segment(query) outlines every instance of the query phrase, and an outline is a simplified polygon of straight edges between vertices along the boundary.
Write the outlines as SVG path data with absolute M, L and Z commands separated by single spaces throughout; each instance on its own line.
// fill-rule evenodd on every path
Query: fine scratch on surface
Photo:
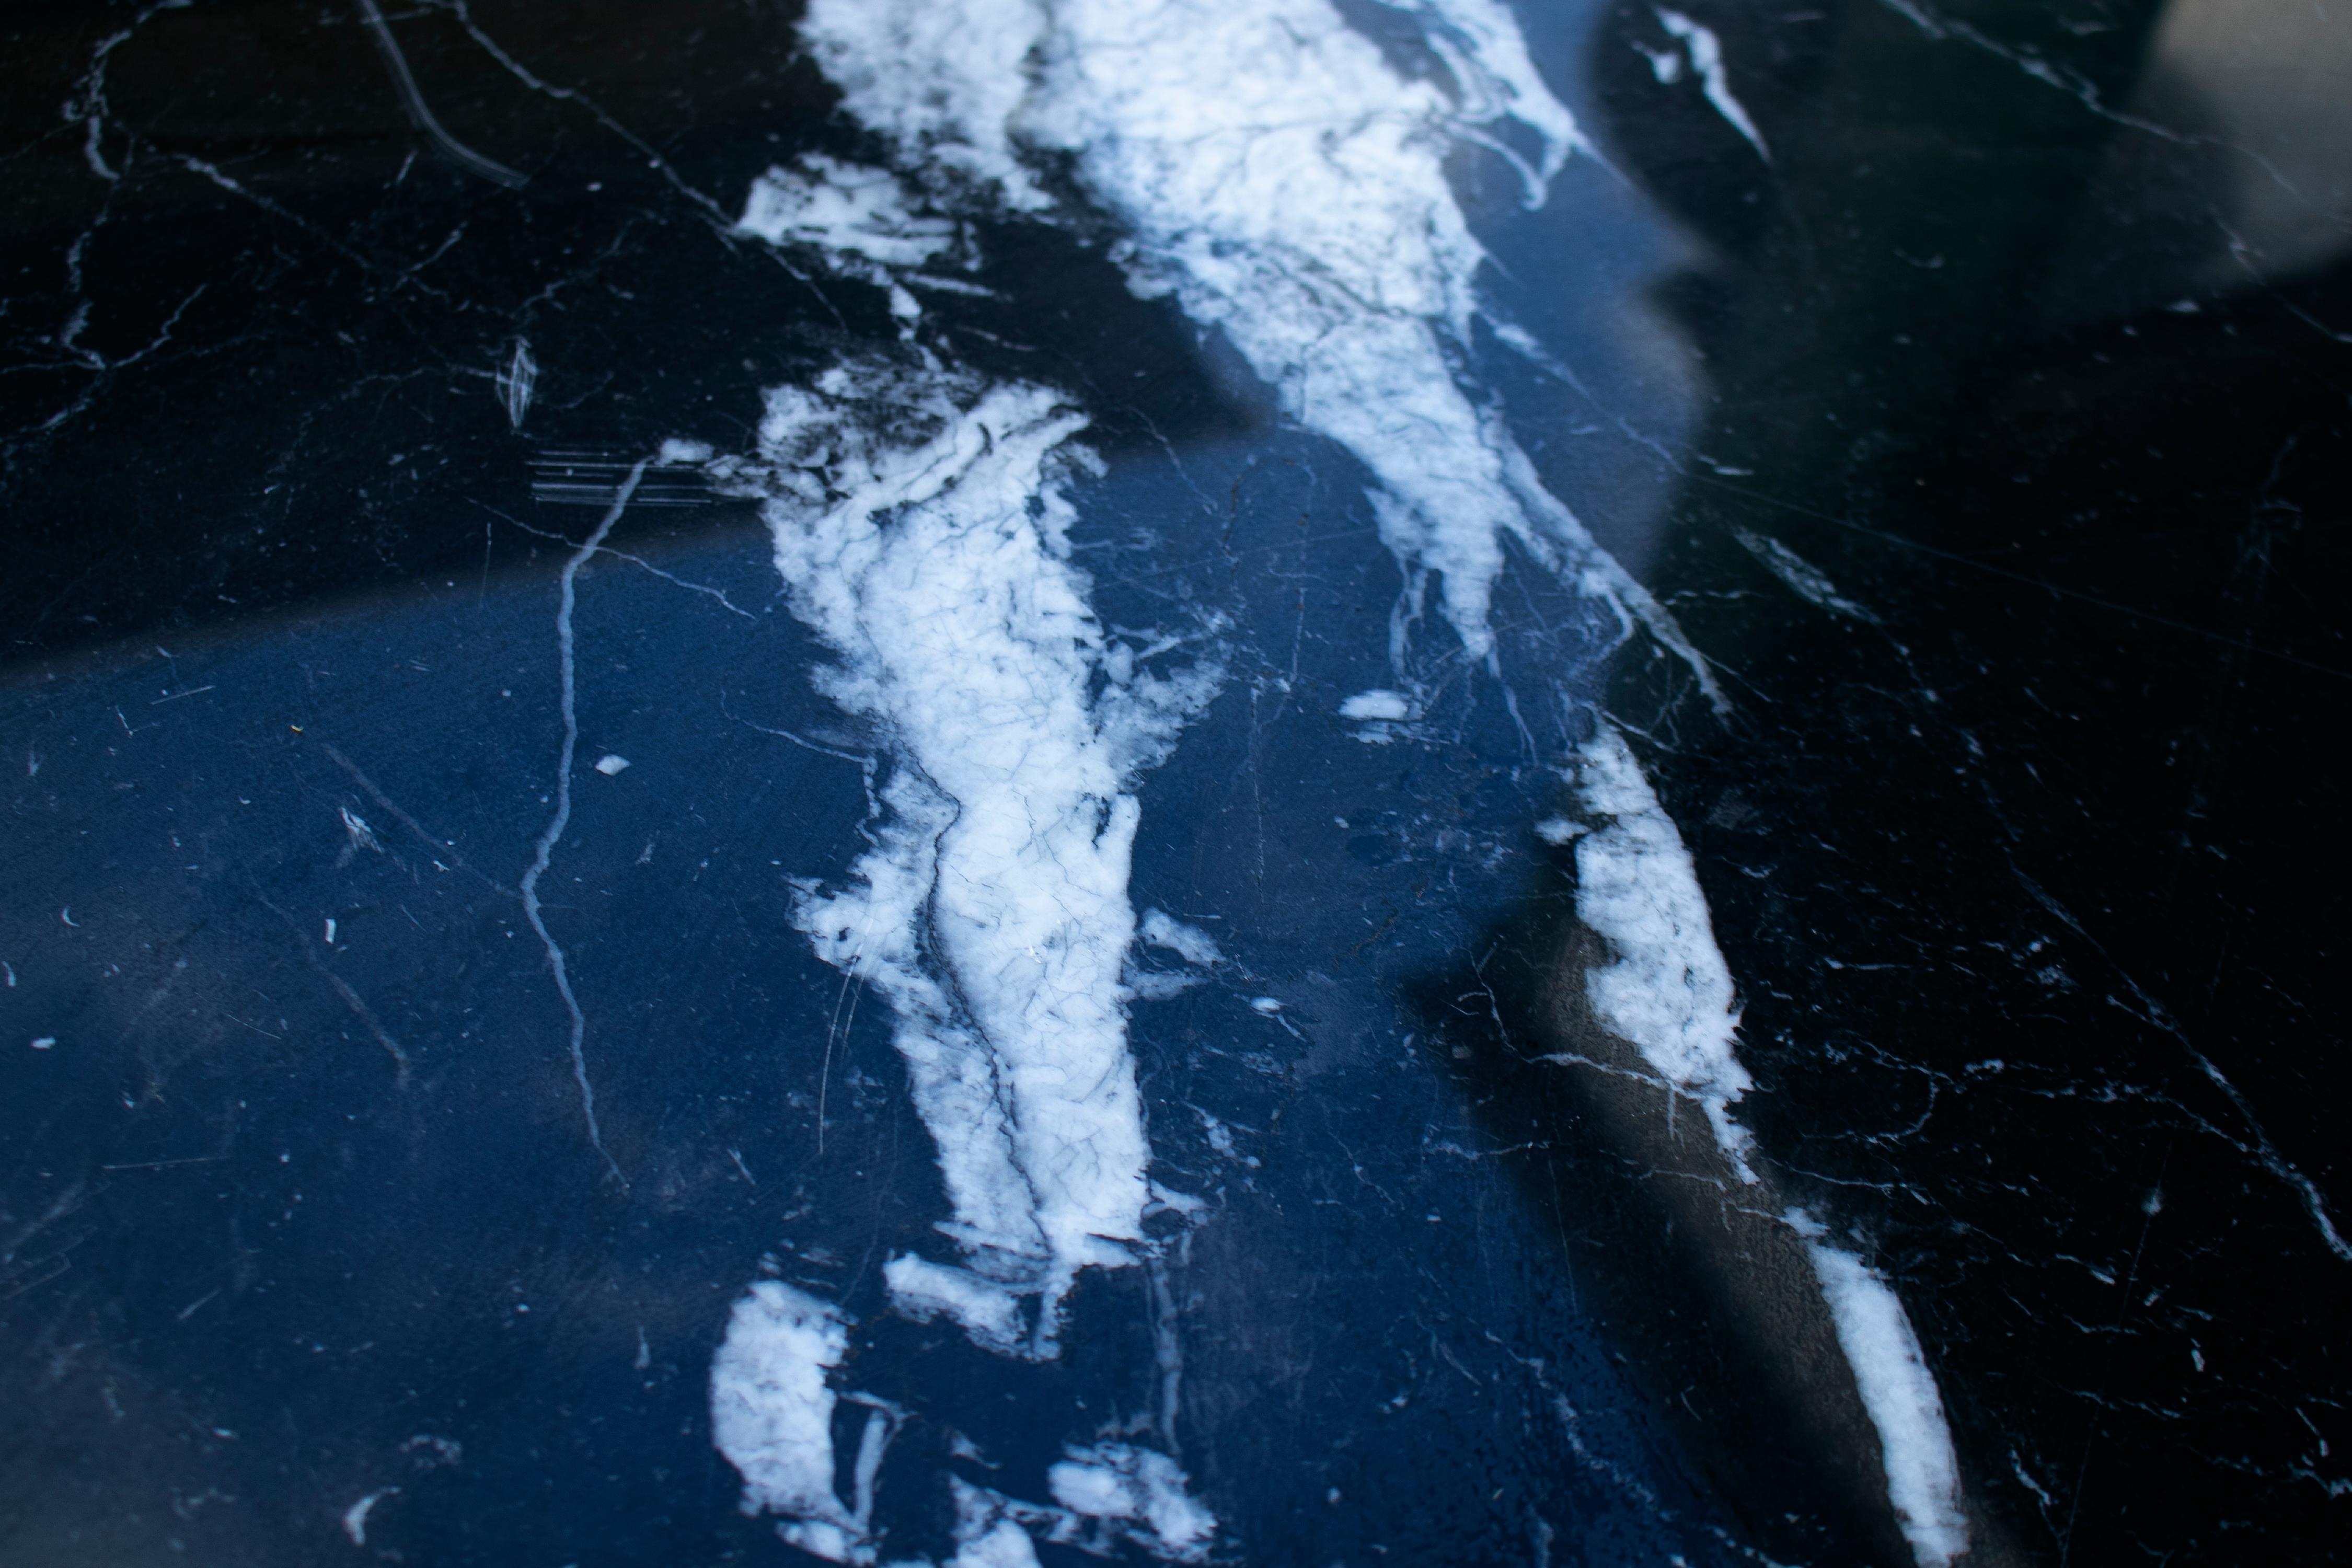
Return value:
M 539 370 L 527 339 L 518 337 L 507 365 L 496 374 L 493 388 L 509 420 L 510 428 L 520 432 L 528 415 L 533 398 Z
M 517 897 L 516 890 L 499 882 L 474 868 L 451 842 L 429 833 L 414 816 L 387 796 L 373 779 L 332 743 L 321 742 L 323 752 L 367 794 L 371 800 L 407 829 L 436 858 L 446 856 L 450 864 L 508 897 Z
M 557 626 L 560 715 L 563 730 L 556 771 L 554 812 L 536 844 L 533 858 L 517 884 L 526 918 L 541 942 L 569 1021 L 569 1054 L 589 1140 L 613 1177 L 626 1186 L 627 1179 L 604 1145 L 584 1056 L 585 1018 L 570 981 L 565 955 L 545 924 L 536 888 L 569 821 L 572 805 L 571 783 L 578 741 L 573 619 L 577 574 L 621 519 L 651 459 L 641 459 L 630 469 L 612 506 L 584 542 L 569 557 L 560 574 Z
M 321 975 L 395 1064 L 395 1087 L 404 1089 L 408 1086 L 412 1064 L 406 1049 L 393 1037 L 353 987 L 330 967 L 319 954 L 310 933 L 290 913 L 260 893 L 257 885 L 256 895 L 258 901 L 281 920 L 299 943 L 308 965 Z M 327 922 L 331 933 L 334 922 Z
M 174 161 L 192 173 L 201 175 L 220 188 L 248 202 L 297 228 L 371 274 L 383 274 L 386 269 L 379 263 L 350 247 L 281 204 L 245 184 L 209 161 L 185 153 L 174 154 Z

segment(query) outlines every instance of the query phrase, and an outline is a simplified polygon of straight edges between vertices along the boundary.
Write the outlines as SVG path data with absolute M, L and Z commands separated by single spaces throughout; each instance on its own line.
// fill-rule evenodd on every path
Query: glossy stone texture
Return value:
M 885 76 L 956 105 L 1010 83 L 1017 181 L 951 135 L 911 140 L 858 85 L 857 19 L 937 7 L 427 0 L 413 9 L 205 1 L 27 9 L 1 22 L 6 254 L 0 278 L 0 1563 L 1937 1563 L 1950 1542 L 1903 1500 L 1903 1432 L 1948 1433 L 1959 1563 L 2334 1563 L 2352 1532 L 2341 943 L 2352 387 L 2352 18 L 2289 0 L 1748 5 L 978 5 L 943 66 L 905 35 Z M 1362 438 L 1333 349 L 1402 321 L 1437 367 L 1370 408 L 1468 409 L 1491 449 L 1525 454 L 1483 624 L 1446 594 L 1471 575 L 1444 506 L 1406 530 L 1411 440 Z M 1208 122 L 1265 79 L 1284 89 L 1245 144 L 1274 163 L 1291 111 L 1328 146 L 1397 117 L 1387 174 L 1255 212 L 1179 155 L 1148 179 L 1113 167 L 1157 81 L 1183 79 Z M 1097 1238 L 1027 1251 L 974 1237 L 949 1153 L 986 1141 L 925 1090 L 919 1033 L 975 1039 L 991 1104 L 1088 1170 L 1020 1147 L 1013 1220 L 1090 1196 Z M 783 562 L 778 540 L 856 541 L 865 472 L 968 426 L 944 500 L 890 491 L 870 537 L 993 542 L 945 581 Z M 1598 890 L 1624 864 L 1638 901 L 1686 910 L 1653 996 L 1703 1046 L 1711 953 L 1737 989 L 1731 1053 L 1676 1078 L 1622 997 L 1640 932 Z M 1896 1301 L 1941 1414 L 1889 1410 L 1839 1301 Z M 956 511 L 1027 427 L 972 411 L 1013 386 L 1064 420 L 996 511 Z M 1429 263 L 1457 300 L 1332 302 L 1441 240 L 1454 212 L 1481 247 Z M 729 1436 L 730 1368 L 753 1367 L 820 1457 Z M 1429 222 L 1375 238 L 1307 218 L 1436 171 Z M 834 939 L 817 916 L 898 866 L 923 882 L 916 913 Z M 1003 1294 L 1010 1340 L 908 1287 L 908 1258 Z M 1258 285 L 1335 315 L 1293 364 L 1248 315 Z M 1018 826 L 962 936 L 954 832 Z M 738 225 L 771 170 L 793 200 L 871 202 L 859 220 Z M 1280 15 L 1297 62 L 1196 63 L 1243 18 Z M 785 1303 L 830 1361 L 747 1349 L 756 1303 Z M 1088 750 L 1163 682 L 1164 737 Z M 955 795 L 950 773 L 1003 742 L 1005 786 Z M 1663 814 L 1603 788 L 1615 737 Z

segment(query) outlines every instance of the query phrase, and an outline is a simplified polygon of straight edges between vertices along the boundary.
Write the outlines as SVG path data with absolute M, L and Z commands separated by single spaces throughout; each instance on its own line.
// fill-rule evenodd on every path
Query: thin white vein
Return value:
M 614 1178 L 626 1184 L 626 1178 L 604 1145 L 584 1054 L 585 1017 L 570 980 L 565 952 L 545 924 L 537 887 L 569 822 L 572 807 L 571 780 L 578 741 L 573 615 L 576 605 L 576 576 L 582 566 L 596 552 L 623 515 L 650 461 L 643 458 L 630 469 L 611 507 L 583 543 L 567 560 L 560 574 L 557 620 L 560 716 L 562 729 L 556 775 L 553 814 L 536 843 L 533 859 L 517 883 L 526 917 L 543 945 L 553 980 L 565 1009 L 569 1026 L 568 1050 L 589 1140 Z
M 730 613 L 743 619 L 756 620 L 758 616 L 733 603 L 722 590 L 687 580 L 655 565 L 637 555 L 599 544 L 587 546 L 591 553 L 600 552 L 640 568 L 654 576 L 678 587 L 711 598 Z M 493 508 L 483 505 L 483 510 L 520 531 L 541 538 L 562 539 L 565 536 L 554 531 L 536 528 Z
M 682 176 L 660 152 L 589 98 L 574 89 L 546 81 L 510 55 L 473 18 L 467 0 L 451 0 L 450 8 L 476 43 L 515 78 L 532 89 L 562 101 L 575 103 L 646 159 L 663 178 L 724 231 L 731 222 L 717 203 Z
M 2252 1103 L 2212 1059 L 2200 1050 L 2160 1002 L 2147 993 L 2073 913 L 2011 861 L 2011 871 L 2032 898 L 2084 940 L 2110 966 L 2140 1007 L 2136 1016 L 2170 1036 L 2236 1111 L 2253 1139 L 2252 1148 L 2223 1136 L 2278 1180 L 2296 1190 L 2327 1248 L 2340 1258 L 2352 1263 L 2352 1244 L 2338 1231 L 2318 1186 L 2284 1156 L 2270 1137 Z M 2122 1001 L 2110 995 L 2109 1002 L 2122 1008 Z
M 188 8 L 194 0 L 162 0 L 142 9 L 129 25 L 100 40 L 93 48 L 89 65 L 79 83 L 80 97 L 64 106 L 68 120 L 79 118 L 85 125 L 84 157 L 93 173 L 110 184 L 119 182 L 121 174 L 105 159 L 103 144 L 107 102 L 105 76 L 112 53 L 159 12 Z

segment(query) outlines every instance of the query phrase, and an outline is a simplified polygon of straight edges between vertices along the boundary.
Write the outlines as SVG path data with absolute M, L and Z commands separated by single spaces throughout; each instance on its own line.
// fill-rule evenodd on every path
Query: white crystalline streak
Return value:
M 1942 1568 L 1967 1552 L 1969 1532 L 1960 1503 L 1957 1461 L 1937 1387 L 1904 1308 L 1889 1284 L 1854 1255 L 1814 1237 L 1807 1244 L 1813 1268 L 1831 1310 L 1840 1344 L 1855 1374 L 1863 1402 L 1880 1437 L 1889 1499 L 1921 1568 Z M 1819 1230 L 1801 1214 L 1790 1217 L 1800 1229 Z
M 737 1302 L 710 1373 L 710 1404 L 714 1444 L 743 1477 L 742 1511 L 790 1515 L 782 1531 L 785 1539 L 821 1558 L 842 1563 L 871 1562 L 866 1526 L 841 1500 L 835 1489 L 835 1463 L 831 1425 L 837 1398 L 826 1380 L 846 1353 L 846 1330 L 841 1313 L 824 1302 L 776 1280 L 761 1280 Z
M 1204 1558 L 1216 1524 L 1213 1516 L 1188 1494 L 1185 1476 L 1170 1456 L 1117 1442 L 1071 1449 L 1066 1458 L 1049 1468 L 1048 1481 L 1057 1502 L 1075 1514 L 1113 1523 L 1160 1558 L 1195 1563 Z
M 915 213 L 916 199 L 892 172 L 843 163 L 821 154 L 809 154 L 786 166 L 772 167 L 753 181 L 736 230 L 776 245 L 801 245 L 820 250 L 837 264 L 852 258 L 890 268 L 919 268 L 949 250 L 957 240 L 956 226 L 950 220 Z
M 1011 1503 L 1011 1500 L 950 1475 L 950 1489 L 956 1514 L 954 1536 L 958 1548 L 947 1568 L 1037 1568 L 1038 1562 L 1030 1534 L 1012 1515 L 1015 1508 L 1051 1528 L 1050 1510 Z
M 1730 973 L 1713 936 L 1711 921 L 1691 855 L 1619 733 L 1605 722 L 1580 750 L 1575 778 L 1584 807 L 1606 822 L 1576 838 L 1577 911 L 1582 922 L 1609 942 L 1613 962 L 1587 973 L 1587 993 L 1600 1018 L 1636 1049 L 1674 1091 L 1700 1104 L 1722 1149 L 1746 1182 L 1757 1180 L 1745 1159 L 1752 1140 L 1729 1116 L 1729 1108 L 1752 1084 L 1733 1051 L 1738 1019 Z
M 1146 1204 L 1148 1149 L 1126 1030 L 1120 968 L 1137 931 L 1127 887 L 1139 808 L 1127 783 L 1164 753 L 1183 721 L 1214 692 L 1213 671 L 1160 678 L 1113 656 L 1064 537 L 1073 514 L 1057 476 L 1089 455 L 1067 444 L 1085 421 L 1048 389 L 854 364 L 827 373 L 815 388 L 772 391 L 760 441 L 772 489 L 766 510 L 792 608 L 839 657 L 820 683 L 842 706 L 877 726 L 898 762 L 883 798 L 889 810 L 846 888 L 803 900 L 797 915 L 821 955 L 888 1000 L 917 1109 L 935 1140 L 969 1276 L 933 1265 L 893 1266 L 909 1310 L 950 1313 L 992 1348 L 1004 1349 L 1009 1296 L 1043 1296 L 1033 1353 L 1051 1354 L 1056 1304 L 1080 1268 L 1129 1264 Z
M 901 1255 L 885 1264 L 885 1279 L 893 1300 L 902 1311 L 923 1321 L 944 1315 L 959 1322 L 975 1342 L 998 1352 L 1017 1354 L 1022 1351 L 1024 1327 L 1018 1298 L 1011 1289 L 962 1268 L 951 1268 L 912 1255 Z
M 1351 695 L 1340 704 L 1339 712 L 1344 719 L 1361 721 L 1404 721 L 1412 716 L 1412 702 L 1403 693 L 1385 689 L 1375 689 Z
M 1625 605 L 1690 664 L 1712 700 L 1721 702 L 1709 671 L 1668 616 L 1548 491 L 1496 413 L 1473 400 L 1454 374 L 1470 349 L 1475 275 L 1485 259 L 1444 173 L 1449 150 L 1466 140 L 1511 153 L 1487 128 L 1516 121 L 1540 144 L 1534 161 L 1517 158 L 1531 205 L 1582 139 L 1571 117 L 1538 78 L 1513 18 L 1498 0 L 1428 0 L 1412 6 L 1453 86 L 1404 79 L 1324 0 L 811 0 L 801 31 L 851 114 L 892 142 L 906 167 L 951 167 L 1024 210 L 1051 205 L 1023 154 L 1066 154 L 1086 194 L 1128 226 L 1127 268 L 1139 292 L 1173 292 L 1194 321 L 1218 327 L 1305 427 L 1346 447 L 1370 473 L 1379 528 L 1409 579 L 1391 637 L 1399 666 L 1429 573 L 1438 574 L 1442 608 L 1470 658 L 1495 666 L 1489 605 L 1508 538 L 1590 592 Z
M 1792 592 L 1813 605 L 1834 613 L 1877 625 L 1879 617 L 1868 607 L 1839 595 L 1833 583 L 1814 565 L 1777 540 L 1741 528 L 1733 530 L 1736 540 Z
M 1680 12 L 1658 7 L 1654 12 L 1665 31 L 1682 40 L 1701 81 L 1704 96 L 1721 117 L 1747 140 L 1764 162 L 1770 163 L 1770 154 L 1762 134 L 1730 88 L 1719 40 L 1714 31 Z M 1671 79 L 1661 73 L 1661 82 Z

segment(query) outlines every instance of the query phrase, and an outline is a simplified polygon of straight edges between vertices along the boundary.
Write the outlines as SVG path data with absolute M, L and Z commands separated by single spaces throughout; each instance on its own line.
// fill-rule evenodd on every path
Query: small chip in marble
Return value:
M 35 1050 L 47 1050 L 53 1048 L 58 1043 L 56 1037 L 40 1037 L 30 1041 L 30 1047 Z
M 608 777 L 615 775 L 631 765 L 629 760 L 615 753 L 607 753 L 593 763 L 595 771 Z

